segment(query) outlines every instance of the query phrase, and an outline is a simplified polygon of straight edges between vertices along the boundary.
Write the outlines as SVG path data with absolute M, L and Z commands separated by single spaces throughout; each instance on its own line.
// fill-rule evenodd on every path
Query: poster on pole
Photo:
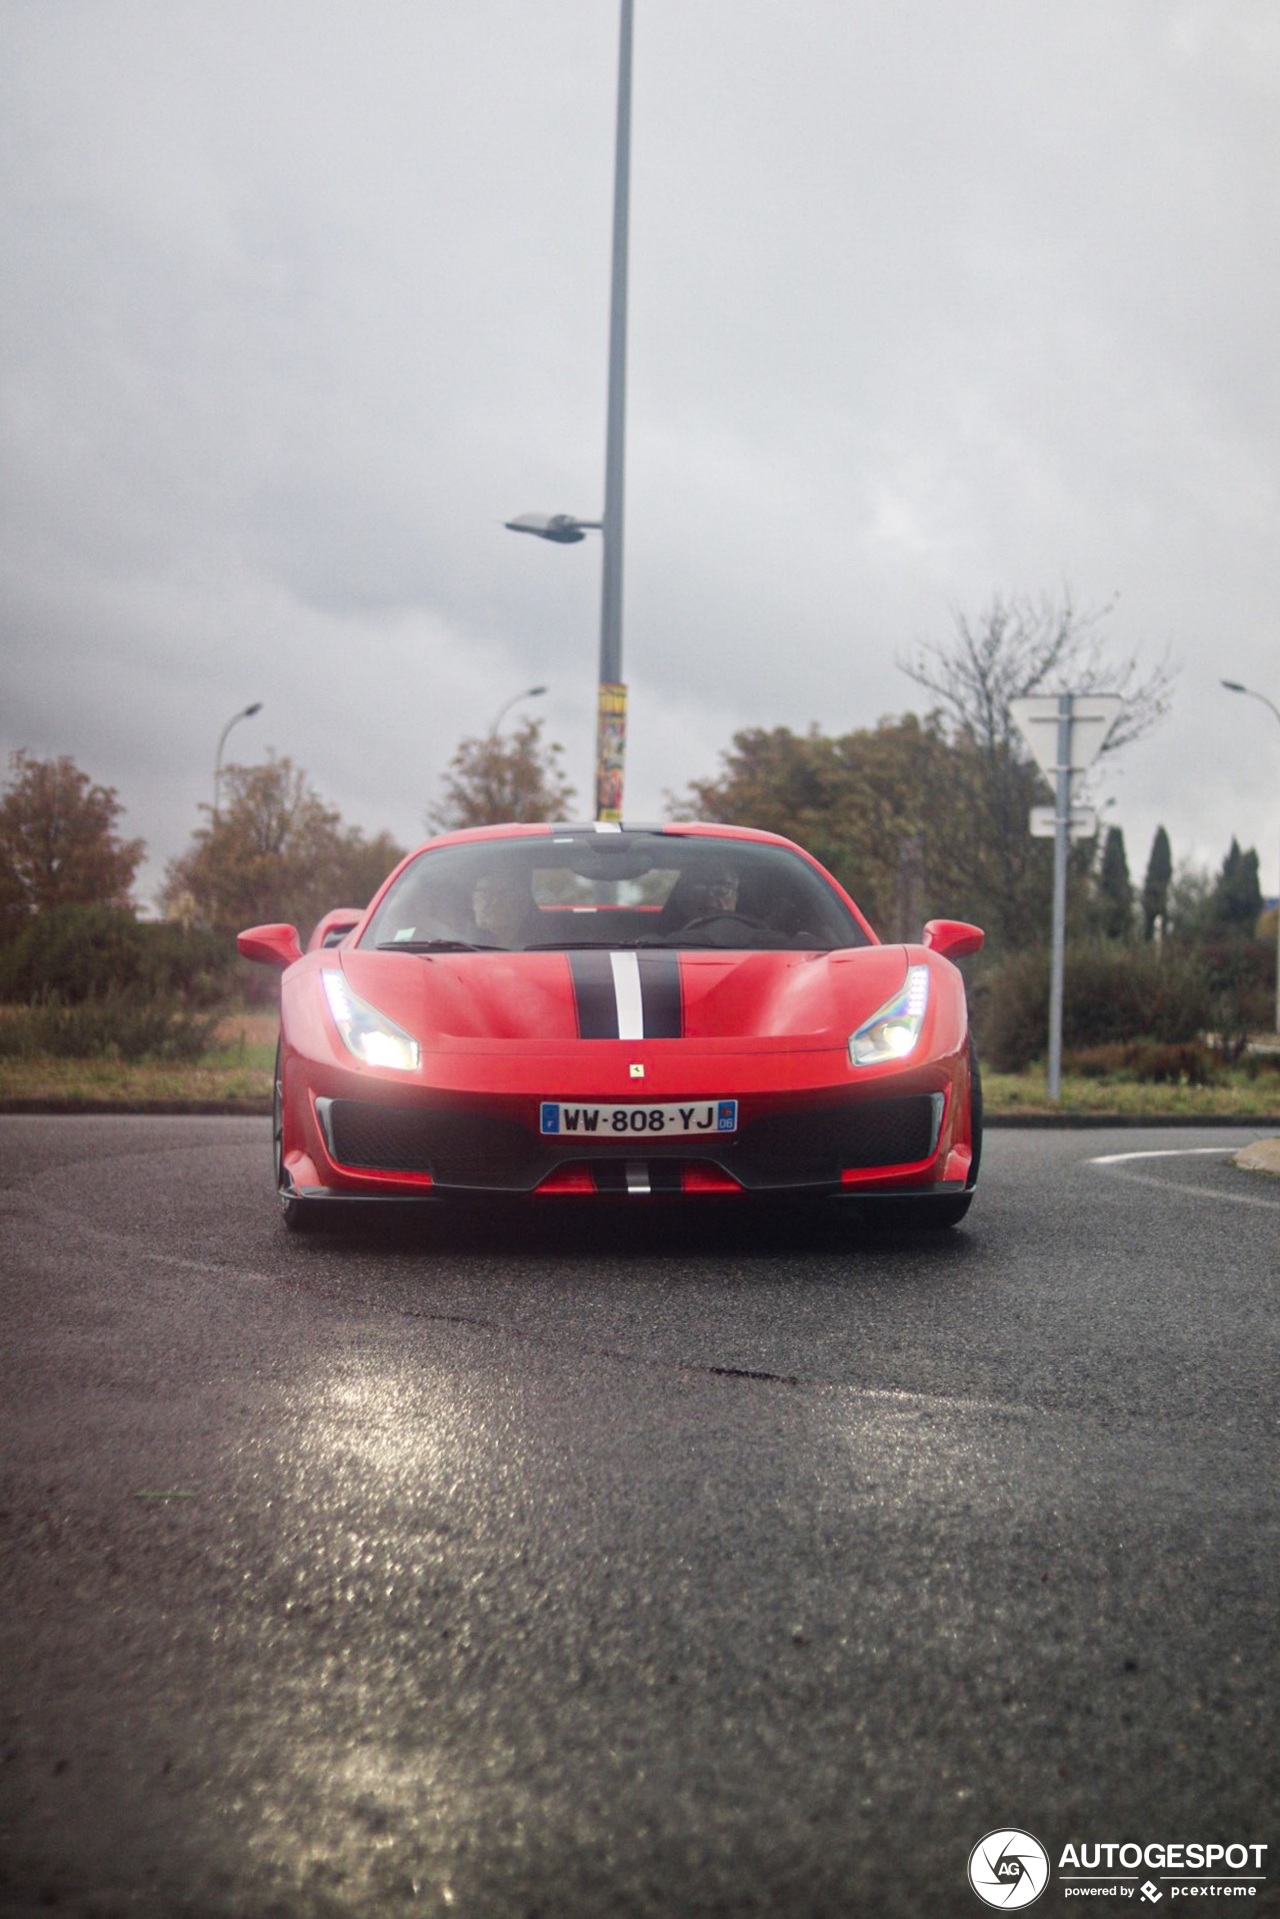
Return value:
M 596 787 L 596 817 L 598 821 L 619 822 L 622 815 L 626 733 L 627 687 L 619 683 L 601 683 L 599 688 Z

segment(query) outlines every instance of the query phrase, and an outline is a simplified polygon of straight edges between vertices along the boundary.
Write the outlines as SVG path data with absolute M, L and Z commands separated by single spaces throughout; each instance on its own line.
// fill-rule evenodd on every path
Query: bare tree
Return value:
M 1118 694 L 1124 702 L 1104 742 L 1103 753 L 1113 753 L 1147 734 L 1169 710 L 1175 673 L 1166 656 L 1144 676 L 1135 657 L 1115 659 L 1108 651 L 1100 627 L 1114 610 L 1114 601 L 1093 613 L 1080 614 L 1068 589 L 1057 599 L 995 596 L 976 624 L 957 611 L 952 644 L 930 643 L 897 658 L 900 669 L 938 699 L 937 717 L 952 744 L 971 753 L 975 773 L 967 798 L 968 814 L 956 822 L 956 834 L 968 840 L 977 891 L 996 902 L 992 933 L 1014 947 L 1035 938 L 1041 913 L 1033 901 L 1048 880 L 1043 846 L 1028 837 L 1028 809 L 1042 778 L 1011 715 L 1011 702 L 1024 696 L 1065 692 Z
M 954 613 L 955 639 L 950 645 L 928 643 L 897 659 L 897 664 L 913 681 L 938 697 L 945 721 L 955 734 L 966 738 L 989 757 L 1005 749 L 1021 760 L 1029 757 L 1011 718 L 1010 702 L 1025 695 L 1066 693 L 1116 693 L 1125 702 L 1104 743 L 1103 752 L 1114 752 L 1146 735 L 1168 711 L 1176 672 L 1166 656 L 1143 677 L 1136 656 L 1118 659 L 1109 654 L 1100 627 L 1115 609 L 1115 599 L 1090 614 L 1078 612 L 1069 588 L 1057 599 L 995 596 L 976 625 L 959 611 Z

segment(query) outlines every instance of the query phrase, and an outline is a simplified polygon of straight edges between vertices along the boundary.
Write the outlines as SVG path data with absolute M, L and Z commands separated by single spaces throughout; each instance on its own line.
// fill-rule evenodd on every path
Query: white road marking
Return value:
M 1116 1176 L 1132 1182 L 1147 1185 L 1172 1195 L 1213 1200 L 1280 1211 L 1280 1201 L 1252 1193 L 1214 1189 L 1161 1178 L 1150 1174 L 1128 1169 L 1128 1162 L 1202 1156 L 1228 1157 L 1240 1149 L 1237 1144 L 1211 1147 L 1148 1150 L 1092 1157 L 1087 1163 L 1116 1169 Z
M 1125 1161 L 1168 1158 L 1202 1155 L 1220 1155 L 1233 1153 L 1239 1149 L 1236 1145 L 1193 1148 L 1148 1150 L 1093 1157 L 1089 1163 L 1100 1165 L 1118 1164 Z

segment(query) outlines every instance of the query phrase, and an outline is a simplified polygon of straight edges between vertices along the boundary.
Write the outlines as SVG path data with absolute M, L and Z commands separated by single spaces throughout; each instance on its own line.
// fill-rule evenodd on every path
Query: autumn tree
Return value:
M 55 907 L 75 905 L 112 906 L 131 909 L 130 889 L 145 849 L 142 840 L 122 841 L 116 829 L 123 810 L 114 789 L 96 784 L 68 757 L 40 760 L 19 751 L 10 756 L 10 781 L 0 801 L 0 926 L 9 937 L 34 917 Z
M 565 780 L 561 763 L 564 749 L 558 744 L 543 745 L 541 719 L 529 717 L 509 735 L 494 733 L 461 741 L 443 778 L 444 798 L 426 817 L 432 832 L 515 821 L 534 822 L 571 818 L 576 792 Z
M 207 822 L 198 829 L 187 852 L 168 867 L 162 898 L 169 915 L 230 932 L 263 921 L 284 920 L 306 929 L 329 908 L 342 905 L 363 906 L 404 852 L 386 833 L 368 840 L 359 828 L 344 827 L 336 810 L 325 805 L 309 784 L 306 774 L 287 757 L 271 757 L 264 763 L 223 769 L 220 808 L 201 807 Z

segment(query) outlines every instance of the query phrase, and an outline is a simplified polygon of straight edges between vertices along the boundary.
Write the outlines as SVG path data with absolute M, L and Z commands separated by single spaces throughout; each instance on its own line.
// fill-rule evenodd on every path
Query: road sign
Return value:
M 1095 813 L 1079 803 L 1079 778 L 1100 752 L 1124 704 L 1119 695 L 1065 693 L 1024 697 L 1010 702 L 1010 713 L 1054 791 L 1054 806 L 1032 809 L 1029 824 L 1032 835 L 1054 839 L 1054 860 L 1047 1089 L 1051 1102 L 1060 1099 L 1068 846 L 1069 839 L 1089 838 L 1098 830 Z
M 1068 832 L 1071 840 L 1076 841 L 1094 837 L 1098 829 L 1097 813 L 1093 808 L 1078 807 L 1073 804 L 1068 817 Z M 1041 806 L 1030 809 L 1029 828 L 1031 836 L 1051 839 L 1055 836 L 1057 825 L 1056 810 L 1054 806 Z
M 1071 771 L 1076 774 L 1086 769 L 1098 755 L 1113 724 L 1125 703 L 1120 695 L 1073 695 L 1071 707 Z M 1010 713 L 1042 770 L 1052 783 L 1056 783 L 1058 769 L 1058 730 L 1061 716 L 1059 695 L 1021 697 L 1010 702 Z

